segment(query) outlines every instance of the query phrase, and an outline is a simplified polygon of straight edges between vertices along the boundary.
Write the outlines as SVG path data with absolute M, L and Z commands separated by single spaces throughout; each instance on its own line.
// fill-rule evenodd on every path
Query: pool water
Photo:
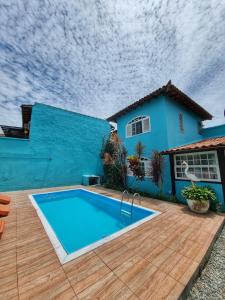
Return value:
M 81 189 L 34 195 L 32 196 L 45 217 L 67 254 L 71 253 L 98 241 L 115 233 L 126 227 L 154 214 L 156 212 L 135 206 L 134 205 L 132 214 L 124 213 L 120 211 L 120 202 L 108 197 Z M 123 202 L 122 209 L 129 212 L 131 211 L 131 206 Z

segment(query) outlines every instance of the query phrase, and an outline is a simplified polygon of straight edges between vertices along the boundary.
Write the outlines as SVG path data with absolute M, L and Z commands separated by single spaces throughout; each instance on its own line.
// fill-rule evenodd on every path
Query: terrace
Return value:
M 199 215 L 191 213 L 186 206 L 169 203 L 162 201 L 143 197 L 142 206 L 159 211 L 160 215 L 111 241 L 65 264 L 61 265 L 38 216 L 28 197 L 29 194 L 60 190 L 70 188 L 79 188 L 80 186 L 67 187 L 29 190 L 6 193 L 12 197 L 11 210 L 9 216 L 5 217 L 6 227 L 0 243 L 0 294 L 3 299 L 47 299 L 52 298 L 65 299 L 172 299 L 185 298 L 192 284 L 206 261 L 214 242 L 224 223 L 224 216 L 212 213 L 205 215 Z M 88 189 L 111 197 L 120 198 L 121 194 L 112 190 L 96 187 L 88 187 Z

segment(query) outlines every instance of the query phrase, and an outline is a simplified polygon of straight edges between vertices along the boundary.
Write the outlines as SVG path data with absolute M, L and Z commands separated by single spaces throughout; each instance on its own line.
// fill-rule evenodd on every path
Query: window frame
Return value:
M 138 116 L 134 118 L 126 124 L 125 133 L 126 138 L 130 138 L 136 136 L 150 132 L 151 132 L 151 121 L 150 116 L 140 115 L 142 116 Z M 132 125 L 137 123 L 140 122 L 141 122 L 142 126 L 142 131 L 141 133 L 137 133 L 133 134 L 132 129 Z M 148 119 L 149 121 L 149 129 L 145 131 L 144 130 L 144 121 Z M 131 126 L 131 135 L 126 134 L 128 133 L 128 126 Z
M 145 157 L 141 157 L 140 159 L 141 163 L 144 163 L 144 166 L 145 176 L 143 177 L 148 178 L 152 178 L 153 176 L 146 175 L 146 162 L 151 163 L 152 161 L 152 160 Z M 135 177 L 134 176 L 131 171 L 129 167 L 129 161 L 127 161 L 127 176 L 131 177 Z
M 216 164 L 212 165 L 206 164 L 208 165 L 201 165 L 203 164 L 195 165 L 189 165 L 189 168 L 198 168 L 211 167 L 216 168 L 216 173 L 218 177 L 217 179 L 207 178 L 200 178 L 198 179 L 202 182 L 204 182 L 221 183 L 221 177 L 219 163 L 218 158 L 217 151 L 201 151 L 197 152 L 188 152 L 176 154 L 175 153 L 173 157 L 174 161 L 174 172 L 175 180 L 188 181 L 190 181 L 191 180 L 185 177 L 178 177 L 177 174 L 177 167 L 181 167 L 181 165 L 177 165 L 177 162 L 176 157 L 181 156 L 187 155 L 191 155 L 194 157 L 195 155 L 210 154 L 214 154 L 215 156 L 215 160 Z M 207 160 L 208 162 L 208 157 Z

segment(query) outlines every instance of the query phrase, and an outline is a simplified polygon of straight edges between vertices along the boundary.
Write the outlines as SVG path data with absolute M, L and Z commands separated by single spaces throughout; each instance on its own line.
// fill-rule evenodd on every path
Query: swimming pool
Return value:
M 31 201 L 37 212 L 52 244 L 62 264 L 71 260 L 93 249 L 135 227 L 159 214 L 159 212 L 134 205 L 132 214 L 129 213 L 131 210 L 131 205 L 124 201 L 122 205 L 123 212 L 121 208 L 120 200 L 109 197 L 82 189 L 70 190 L 30 195 Z M 128 213 L 124 213 L 126 210 Z

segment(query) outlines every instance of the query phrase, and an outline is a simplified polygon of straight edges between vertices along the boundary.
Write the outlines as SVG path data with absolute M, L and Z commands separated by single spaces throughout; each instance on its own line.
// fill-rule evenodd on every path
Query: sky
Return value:
M 21 126 L 20 105 L 39 102 L 93 116 L 105 118 L 165 84 L 171 79 L 176 86 L 214 115 L 213 121 L 206 122 L 206 127 L 224 123 L 225 95 L 225 0 L 215 0 L 104 0 L 8 0 L 0 0 L 0 124 Z

